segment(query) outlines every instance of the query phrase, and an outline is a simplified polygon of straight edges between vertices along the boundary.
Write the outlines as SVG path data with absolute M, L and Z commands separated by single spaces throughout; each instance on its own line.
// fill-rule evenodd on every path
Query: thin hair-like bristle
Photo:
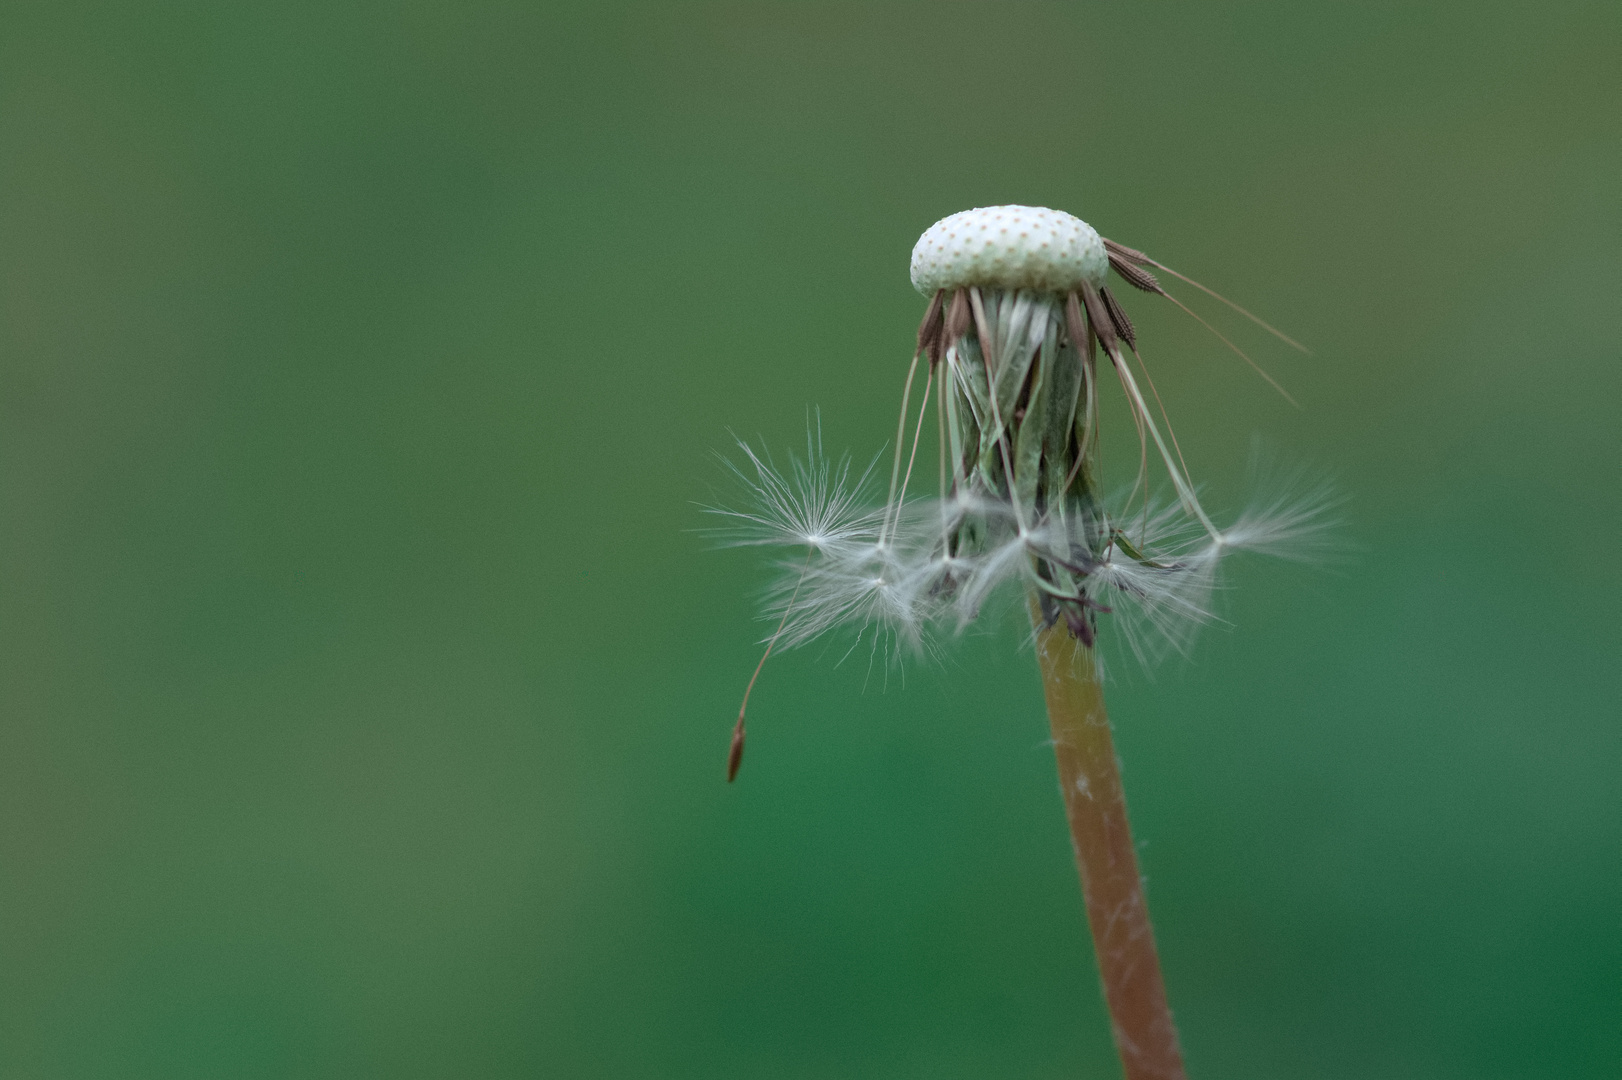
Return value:
M 905 502 L 907 489 L 917 456 L 918 448 L 925 419 L 928 409 L 931 390 L 934 382 L 934 372 L 932 367 L 926 374 L 923 398 L 919 407 L 917 423 L 912 439 L 911 447 L 906 468 L 896 500 L 897 508 L 896 513 L 898 517 Z
M 1195 517 L 1213 540 L 1221 535 L 1200 503 L 1191 480 L 1173 459 L 1172 453 L 1161 434 L 1128 366 L 1117 347 L 1110 350 L 1111 358 L 1123 387 L 1127 394 L 1132 411 L 1139 415 L 1153 441 L 1180 500 L 1191 516 Z
M 1164 296 L 1191 317 L 1197 321 L 1237 354 L 1294 407 L 1301 407 L 1294 397 L 1287 392 L 1277 380 L 1251 358 L 1247 354 L 1209 323 L 1198 315 L 1168 292 L 1162 292 Z
M 1189 474 L 1187 463 L 1184 457 L 1168 412 L 1160 395 L 1150 372 L 1141 355 L 1132 347 L 1131 351 L 1145 377 L 1145 381 L 1149 386 L 1173 444 L 1179 461 L 1183 468 L 1185 475 Z
M 895 503 L 896 490 L 900 475 L 901 463 L 905 446 L 905 433 L 909 410 L 910 395 L 920 355 L 915 353 L 909 366 L 904 386 L 895 444 L 894 458 L 888 496 L 886 502 L 886 522 L 885 529 L 881 529 L 879 541 L 883 543 L 891 509 Z
M 814 550 L 808 550 L 806 562 L 796 586 L 777 628 L 767 645 L 745 689 L 729 747 L 727 769 L 727 782 L 733 782 L 741 765 L 746 741 L 746 713 L 750 695 L 769 656 L 788 623 L 789 617 L 814 555 Z
M 1301 344 L 1241 306 L 1195 280 L 1186 276 L 1159 262 L 1149 258 L 1149 264 L 1193 286 L 1211 296 L 1269 332 L 1282 341 L 1308 356 L 1312 355 L 1311 351 Z
M 1105 238 L 1101 238 L 1110 257 L 1111 266 L 1130 282 L 1145 290 L 1166 295 L 1153 276 L 1138 268 L 1152 266 L 1177 278 L 1201 290 L 1245 317 L 1286 343 L 1307 355 L 1312 355 L 1310 350 L 1246 309 L 1211 289 L 1137 250 L 1125 246 Z M 1128 271 L 1128 267 L 1144 275 L 1153 285 L 1149 286 L 1139 284 Z

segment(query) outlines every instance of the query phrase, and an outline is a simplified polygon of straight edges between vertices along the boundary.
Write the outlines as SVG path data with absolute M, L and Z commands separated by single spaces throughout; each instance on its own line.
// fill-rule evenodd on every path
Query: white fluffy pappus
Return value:
M 799 549 L 803 557 L 781 559 L 762 614 L 777 628 L 764 639 L 784 648 L 802 645 L 841 629 L 852 632 L 851 649 L 863 644 L 890 657 L 935 651 L 940 641 L 966 630 L 1000 599 L 1017 603 L 1045 586 L 1037 571 L 1042 560 L 1070 561 L 1098 531 L 1116 537 L 1100 558 L 1087 559 L 1082 579 L 1089 605 L 1103 614 L 1120 648 L 1145 667 L 1174 652 L 1185 654 L 1200 629 L 1219 619 L 1213 601 L 1224 557 L 1243 550 L 1304 562 L 1318 561 L 1332 550 L 1325 541 L 1338 500 L 1328 482 L 1299 468 L 1262 484 L 1262 495 L 1227 528 L 1210 535 L 1176 498 L 1142 504 L 1124 490 L 1110 499 L 1103 523 L 1049 515 L 1020 528 L 1009 503 L 975 495 L 912 498 L 888 507 L 874 498 L 872 465 L 858 473 L 848 458 L 833 462 L 820 456 L 820 436 L 811 433 L 806 457 L 790 456 L 784 469 L 763 452 L 739 440 L 743 462 L 722 459 L 743 490 L 738 506 L 705 506 L 727 523 L 709 531 L 726 545 L 772 545 Z M 984 539 L 971 554 L 948 554 L 942 535 L 970 523 Z

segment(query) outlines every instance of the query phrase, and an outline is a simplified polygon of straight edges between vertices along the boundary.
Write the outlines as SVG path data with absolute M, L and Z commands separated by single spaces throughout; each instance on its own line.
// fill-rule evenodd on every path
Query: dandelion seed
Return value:
M 726 546 L 792 546 L 832 555 L 856 548 L 876 539 L 880 512 L 864 503 L 873 465 L 853 476 L 852 460 L 846 456 L 833 463 L 823 453 L 819 425 L 809 428 L 805 458 L 791 456 L 787 470 L 778 469 L 766 451 L 757 451 L 743 440 L 737 440 L 745 465 L 723 456 L 723 464 L 744 489 L 744 508 L 705 506 L 707 512 L 722 517 L 727 523 L 709 532 Z

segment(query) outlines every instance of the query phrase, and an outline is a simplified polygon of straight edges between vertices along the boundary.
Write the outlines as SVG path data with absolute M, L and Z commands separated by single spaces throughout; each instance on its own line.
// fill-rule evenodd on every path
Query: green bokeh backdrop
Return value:
M 1352 557 L 1321 571 L 1254 561 L 1235 567 L 1224 629 L 1148 676 L 1119 666 L 1111 699 L 1171 992 L 1196 1080 L 1600 1078 L 1622 1071 L 1622 473 L 1615 4 L 526 4 L 513 0 L 5 3 L 0 34 L 0 1077 L 970 1078 L 1116 1076 L 1069 855 L 1032 659 L 1011 627 L 898 670 L 812 647 L 773 661 L 755 695 L 750 760 L 737 786 L 720 782 L 729 722 L 763 632 L 753 610 L 767 567 L 698 536 L 730 430 L 787 448 L 818 405 L 829 443 L 866 457 L 885 445 L 921 301 L 906 281 L 910 244 L 938 216 L 988 202 L 1056 205 L 1230 293 L 1315 347 L 1309 361 L 1224 318 L 1303 402 L 1293 410 L 1186 318 L 1129 297 L 1192 466 L 1222 505 L 1239 502 L 1252 436 L 1338 476 Z

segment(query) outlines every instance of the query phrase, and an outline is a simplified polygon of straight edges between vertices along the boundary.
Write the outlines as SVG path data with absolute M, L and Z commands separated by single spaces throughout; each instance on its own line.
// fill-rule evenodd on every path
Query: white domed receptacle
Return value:
M 1011 289 L 1026 288 L 1063 293 L 1077 289 L 1084 283 L 1101 287 L 1109 267 L 1108 255 L 1098 232 L 1074 215 L 1046 208 L 1011 205 L 973 209 L 948 216 L 926 230 L 912 250 L 911 281 L 920 294 L 931 295 L 938 290 L 975 286 Z

